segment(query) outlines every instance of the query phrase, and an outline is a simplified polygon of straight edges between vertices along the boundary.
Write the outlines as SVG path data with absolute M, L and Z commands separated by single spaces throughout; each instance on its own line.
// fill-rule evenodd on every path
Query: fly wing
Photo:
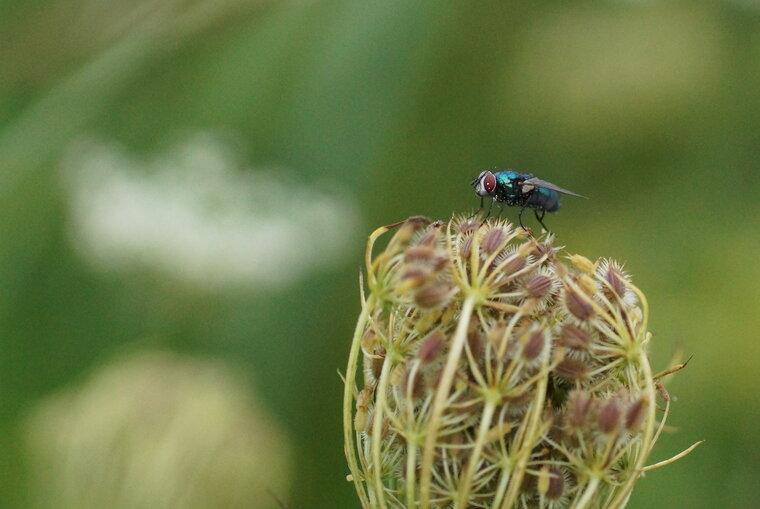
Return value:
M 527 179 L 522 182 L 522 186 L 529 185 L 536 187 L 543 188 L 555 191 L 564 194 L 587 199 L 587 197 L 573 192 L 559 187 L 551 183 L 541 180 L 537 178 L 533 177 L 534 178 Z

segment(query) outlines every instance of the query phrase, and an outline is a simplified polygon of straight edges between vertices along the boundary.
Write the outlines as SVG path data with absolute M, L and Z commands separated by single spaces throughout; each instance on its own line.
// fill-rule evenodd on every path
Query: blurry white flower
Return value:
M 138 159 L 117 144 L 90 140 L 74 143 L 64 161 L 64 173 L 70 197 L 71 232 L 76 246 L 90 262 L 105 270 L 147 268 L 184 282 L 214 288 L 233 286 L 276 286 L 294 282 L 308 272 L 336 263 L 345 252 L 357 221 L 357 211 L 349 199 L 343 195 L 329 194 L 300 182 L 283 171 L 254 171 L 243 167 L 229 146 L 213 135 L 197 134 L 164 154 L 147 161 Z
M 258 407 L 248 390 L 223 364 L 215 361 L 154 352 L 137 354 L 102 367 L 83 386 L 51 397 L 34 410 L 27 424 L 27 438 L 30 455 L 35 507 L 65 509 L 212 508 L 278 508 L 277 498 L 285 500 L 289 482 L 290 450 L 288 441 L 273 417 Z

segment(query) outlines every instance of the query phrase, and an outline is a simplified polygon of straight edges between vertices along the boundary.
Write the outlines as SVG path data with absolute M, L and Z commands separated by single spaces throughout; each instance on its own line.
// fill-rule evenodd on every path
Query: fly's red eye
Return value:
M 483 185 L 486 191 L 490 193 L 495 189 L 496 185 L 496 178 L 493 173 L 488 172 L 483 179 Z

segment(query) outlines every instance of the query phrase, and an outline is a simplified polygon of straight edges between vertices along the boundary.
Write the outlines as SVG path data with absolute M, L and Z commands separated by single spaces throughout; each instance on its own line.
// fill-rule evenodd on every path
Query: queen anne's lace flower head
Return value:
M 362 309 L 350 355 L 346 378 L 345 419 L 346 458 L 364 508 L 429 507 L 454 508 L 567 507 L 623 507 L 666 418 L 657 422 L 655 401 L 658 388 L 647 358 L 647 303 L 618 262 L 604 259 L 593 263 L 582 255 L 560 256 L 552 235 L 537 238 L 503 220 L 458 217 L 447 223 L 417 217 L 376 231 L 368 241 Z M 397 226 L 385 249 L 373 257 L 373 247 L 379 236 Z M 361 362 L 363 375 L 358 387 L 354 385 Z

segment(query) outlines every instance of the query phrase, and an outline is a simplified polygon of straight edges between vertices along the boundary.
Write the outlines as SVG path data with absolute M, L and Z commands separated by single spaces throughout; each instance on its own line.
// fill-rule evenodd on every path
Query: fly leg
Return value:
M 522 206 L 519 213 L 518 217 L 518 221 L 522 229 L 527 230 L 527 228 L 523 225 L 522 220 L 522 216 L 526 206 Z
M 542 226 L 547 232 L 551 232 L 550 231 L 542 221 L 545 215 L 546 211 L 545 209 L 541 209 L 541 214 L 539 217 L 538 209 L 534 209 L 534 213 L 536 218 Z
M 493 205 L 493 200 L 490 205 L 487 213 L 481 224 L 481 225 L 485 223 L 485 222 L 490 216 L 492 211 Z M 481 199 L 482 201 L 482 198 Z
M 483 209 L 483 197 L 481 196 L 480 204 L 480 208 L 473 214 L 467 219 L 471 219 L 478 215 Z

